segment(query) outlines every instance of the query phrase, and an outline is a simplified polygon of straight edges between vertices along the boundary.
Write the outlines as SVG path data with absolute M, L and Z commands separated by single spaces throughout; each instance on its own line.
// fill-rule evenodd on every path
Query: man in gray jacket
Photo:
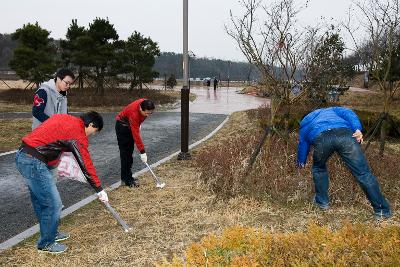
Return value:
M 51 116 L 55 114 L 67 114 L 67 91 L 71 85 L 74 81 L 75 77 L 72 71 L 68 69 L 61 69 L 57 71 L 55 78 L 41 84 L 39 88 L 36 92 L 34 96 L 32 111 L 33 118 L 32 121 L 32 129 L 35 129 L 37 127 Z
M 37 91 L 35 92 L 32 110 L 32 131 L 53 115 L 56 114 L 67 114 L 67 91 L 71 85 L 74 81 L 75 77 L 72 71 L 64 68 L 60 69 L 56 72 L 55 78 L 41 84 Z M 71 234 L 64 232 L 57 232 L 56 241 L 61 241 L 69 238 Z M 53 176 L 54 180 L 57 180 L 58 175 L 57 168 L 52 167 L 50 170 Z

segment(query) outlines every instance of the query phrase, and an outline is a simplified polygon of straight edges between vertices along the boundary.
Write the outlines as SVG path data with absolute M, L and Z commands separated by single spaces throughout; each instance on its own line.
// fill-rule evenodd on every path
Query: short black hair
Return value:
M 73 72 L 69 69 L 65 68 L 63 68 L 59 69 L 56 73 L 55 79 L 56 78 L 60 78 L 62 81 L 66 76 L 70 76 L 73 80 L 75 80 L 75 76 Z
M 145 99 L 140 105 L 140 106 L 143 111 L 148 110 L 153 110 L 155 109 L 155 105 L 153 101 L 151 100 Z
M 80 118 L 83 120 L 85 127 L 88 127 L 91 122 L 93 126 L 93 127 L 98 129 L 98 131 L 101 131 L 103 127 L 103 119 L 101 115 L 97 112 L 93 111 L 91 111 L 81 115 Z

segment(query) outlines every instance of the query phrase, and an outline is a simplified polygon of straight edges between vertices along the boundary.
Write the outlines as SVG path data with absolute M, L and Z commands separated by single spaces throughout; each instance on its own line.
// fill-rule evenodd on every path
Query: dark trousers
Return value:
M 370 202 L 377 216 L 383 216 L 387 217 L 391 215 L 391 212 L 389 204 L 381 192 L 377 179 L 371 172 L 364 154 L 360 146 L 352 135 L 353 133 L 350 129 L 344 128 L 338 128 L 323 132 L 315 139 L 314 144 L 313 164 L 312 169 L 316 195 L 315 196 L 315 202 L 320 205 L 325 206 L 329 206 L 329 199 L 328 195 L 329 183 L 328 173 L 326 165 L 327 161 L 334 152 L 337 152 L 345 164 L 354 176 Z
M 117 120 L 115 127 L 116 134 L 120 153 L 121 171 L 121 180 L 127 184 L 133 181 L 131 168 L 133 163 L 133 156 L 132 156 L 134 149 L 134 140 L 132 136 L 131 130 L 129 126 Z

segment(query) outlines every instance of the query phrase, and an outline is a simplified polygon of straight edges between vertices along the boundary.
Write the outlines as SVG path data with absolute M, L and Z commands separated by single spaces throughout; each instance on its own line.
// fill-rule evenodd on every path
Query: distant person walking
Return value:
M 37 127 L 51 116 L 55 114 L 67 114 L 67 91 L 71 85 L 74 81 L 75 77 L 72 71 L 68 69 L 61 69 L 56 72 L 55 78 L 41 84 L 39 88 L 36 92 L 34 96 L 32 111 L 33 118 L 32 123 L 32 129 L 35 129 Z
M 58 232 L 58 228 L 62 206 L 61 198 L 51 171 L 51 166 L 57 165 L 62 152 L 72 152 L 82 171 L 89 184 L 94 188 L 97 193 L 99 200 L 103 202 L 108 202 L 108 198 L 107 194 L 102 187 L 89 153 L 88 148 L 89 144 L 88 137 L 100 131 L 103 127 L 103 119 L 96 111 L 83 114 L 80 118 L 65 114 L 57 114 L 52 116 L 26 136 L 22 138 L 22 144 L 15 157 L 16 165 L 18 170 L 24 178 L 29 190 L 33 207 L 40 226 L 40 236 L 37 245 L 38 251 L 57 254 L 67 250 L 67 246 L 58 242 L 66 239 L 71 236 L 67 233 Z
M 121 180 L 126 186 L 133 187 L 138 187 L 139 185 L 137 180 L 132 177 L 132 172 L 131 170 L 133 162 L 133 153 L 135 144 L 140 153 L 141 162 L 147 163 L 147 156 L 144 145 L 142 141 L 140 130 L 141 125 L 145 119 L 153 113 L 155 106 L 153 101 L 145 99 L 139 99 L 126 106 L 116 117 L 116 123 L 115 127 L 118 144 L 120 152 L 121 170 Z
M 218 86 L 218 79 L 217 81 L 216 77 L 214 77 L 213 84 L 214 90 L 216 90 Z
M 306 162 L 311 144 L 314 148 L 312 170 L 315 189 L 314 203 L 321 208 L 325 210 L 329 208 L 329 199 L 328 194 L 329 184 L 329 180 L 326 163 L 333 153 L 337 152 L 347 167 L 355 177 L 373 208 L 376 219 L 387 218 L 391 216 L 391 212 L 389 204 L 381 192 L 380 187 L 376 178 L 371 172 L 364 154 L 360 145 L 363 139 L 361 122 L 355 113 L 350 109 L 341 107 L 329 107 L 315 110 L 304 117 L 300 124 L 300 132 L 298 148 L 297 163 L 299 167 L 304 167 Z

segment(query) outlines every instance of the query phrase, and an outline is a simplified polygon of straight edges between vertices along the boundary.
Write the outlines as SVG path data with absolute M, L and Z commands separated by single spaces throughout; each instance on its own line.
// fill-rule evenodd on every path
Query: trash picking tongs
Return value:
M 127 225 L 127 224 L 122 218 L 118 212 L 109 204 L 109 202 L 104 203 L 104 204 L 107 209 L 118 222 L 121 225 L 125 232 L 130 232 L 128 231 L 132 229 Z
M 153 176 L 155 181 L 156 181 L 156 187 L 161 189 L 165 187 L 166 184 L 165 183 L 160 181 L 159 179 L 152 170 L 150 166 L 149 166 L 147 162 L 144 162 L 144 163 L 149 170 L 152 175 Z

